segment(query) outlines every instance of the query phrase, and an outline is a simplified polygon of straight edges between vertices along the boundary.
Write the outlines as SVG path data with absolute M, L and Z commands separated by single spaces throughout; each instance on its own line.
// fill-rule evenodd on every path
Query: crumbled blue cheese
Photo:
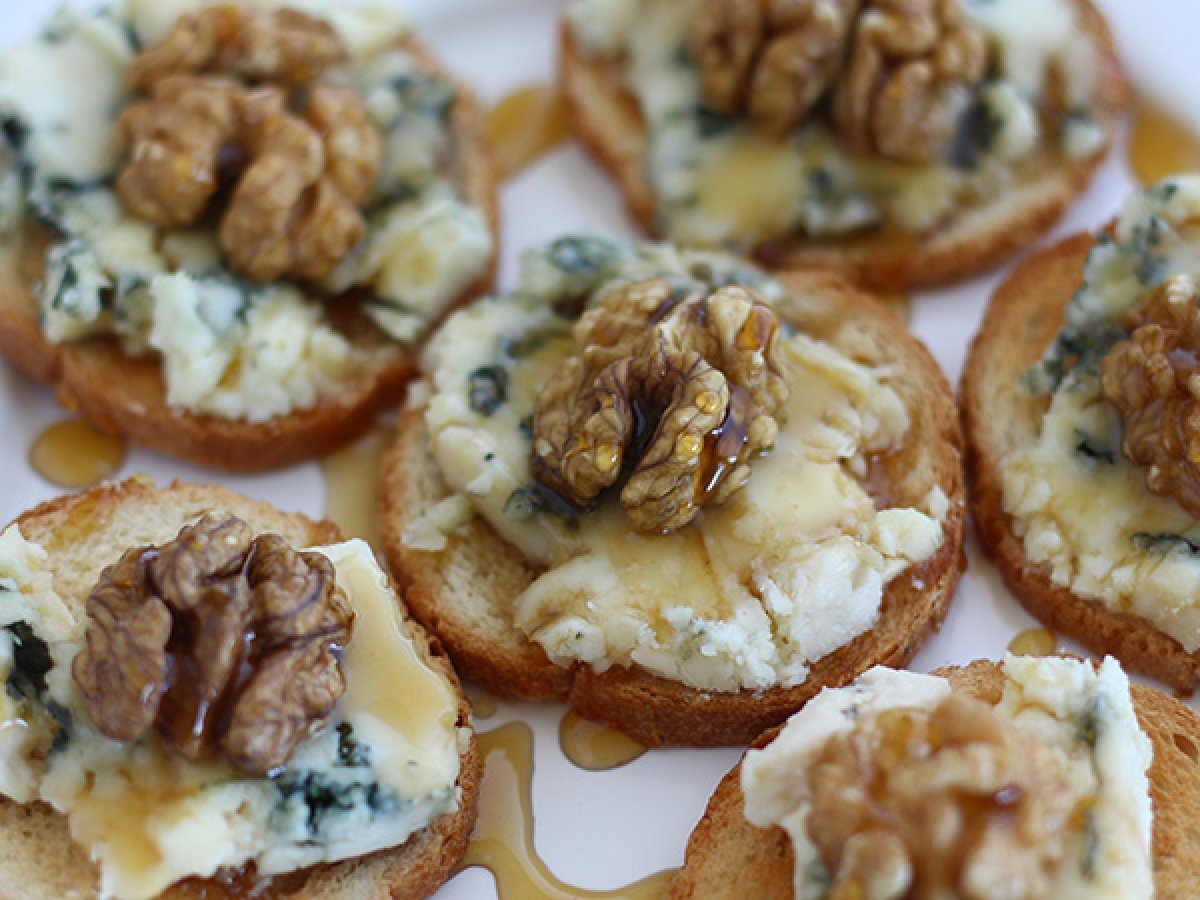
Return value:
M 169 403 L 176 409 L 256 422 L 314 405 L 353 371 L 351 346 L 328 324 L 322 305 L 298 286 L 277 285 L 255 288 L 238 282 L 224 266 L 214 230 L 204 226 L 176 232 L 159 230 L 127 215 L 111 187 L 119 162 L 114 143 L 114 119 L 126 103 L 125 73 L 136 46 L 161 39 L 178 17 L 208 4 L 206 0 L 126 1 L 117 11 L 88 14 L 64 9 L 40 37 L 0 56 L 0 230 L 14 231 L 32 217 L 51 234 L 43 278 L 37 286 L 43 331 L 51 341 L 65 342 L 114 333 L 131 355 L 155 351 L 162 356 Z M 384 141 L 384 162 L 368 208 L 368 234 L 323 288 L 336 292 L 367 287 L 376 295 L 365 310 L 384 332 L 401 341 L 414 341 L 486 269 L 493 250 L 489 226 L 480 211 L 464 203 L 450 174 L 455 150 L 449 118 L 455 97 L 453 84 L 421 69 L 414 56 L 395 47 L 409 27 L 390 5 L 304 0 L 301 7 L 329 19 L 345 40 L 353 58 L 349 77 L 361 92 Z M 218 327 L 188 311 L 204 298 L 227 296 L 236 282 L 242 295 L 237 327 Z M 250 6 L 295 6 L 266 0 L 247 0 Z
M 1030 562 L 1045 566 L 1053 582 L 1112 609 L 1140 616 L 1179 641 L 1191 653 L 1200 645 L 1200 525 L 1173 500 L 1148 493 L 1143 472 L 1123 457 L 1118 413 L 1101 395 L 1098 365 L 1110 346 L 1122 336 L 1121 318 L 1144 294 L 1174 274 L 1200 275 L 1200 245 L 1193 224 L 1200 220 L 1200 177 L 1175 178 L 1131 197 L 1118 218 L 1114 238 L 1102 237 L 1088 256 L 1081 287 L 1067 306 L 1061 331 L 1043 359 L 1026 377 L 1029 390 L 1053 394 L 1035 439 L 1005 456 L 1000 466 L 1003 503 Z
M 1073 824 L 1063 862 L 1052 875 L 1052 887 L 1045 896 L 1057 900 L 1101 900 L 1152 896 L 1151 807 L 1147 774 L 1153 747 L 1136 720 L 1126 676 L 1111 657 L 1095 670 L 1090 662 L 1061 658 L 1009 657 L 1004 660 L 1004 689 L 996 711 L 1019 729 L 1053 750 L 1067 789 L 1090 809 Z M 812 790 L 804 777 L 810 761 L 831 736 L 852 730 L 856 722 L 889 709 L 933 710 L 951 691 L 944 678 L 876 667 L 845 688 L 824 690 L 790 719 L 776 738 L 764 748 L 747 752 L 740 769 L 746 819 L 759 827 L 780 826 L 789 834 L 794 852 L 794 889 L 797 900 L 824 900 L 829 887 L 821 860 L 807 830 Z
M 20 802 L 41 800 L 66 816 L 73 837 L 99 865 L 102 897 L 151 898 L 182 877 L 205 877 L 250 863 L 264 876 L 395 847 L 439 816 L 458 808 L 459 735 L 457 694 L 448 679 L 424 660 L 402 622 L 394 594 L 367 545 L 358 541 L 313 549 L 329 557 L 356 616 L 355 630 L 342 658 L 347 687 L 327 724 L 297 748 L 282 772 L 270 778 L 248 778 L 219 761 L 192 764 L 166 751 L 153 735 L 131 743 L 111 741 L 95 731 L 69 669 L 82 641 L 83 624 L 72 619 L 66 626 L 42 611 L 63 605 L 51 589 L 43 552 L 11 528 L 0 539 L 0 626 L 0 676 L 9 688 L 0 698 L 0 793 Z M 36 601 L 15 596 L 13 584 L 22 586 Z M 71 597 L 71 608 L 81 608 L 84 597 Z M 22 640 L 29 644 L 23 657 L 16 649 Z
M 934 229 L 964 205 L 1000 192 L 1013 180 L 1013 168 L 1055 141 L 1071 157 L 1091 155 L 1108 140 L 1105 132 L 1088 114 L 1095 90 L 1097 55 L 1069 0 L 970 0 L 965 11 L 993 42 L 998 61 L 997 72 L 963 102 L 970 110 L 951 160 L 922 166 L 902 165 L 847 149 L 822 120 L 809 121 L 783 141 L 768 140 L 752 132 L 740 118 L 720 115 L 702 106 L 699 73 L 687 50 L 687 29 L 698 11 L 698 0 L 569 0 L 565 20 L 584 53 L 619 61 L 626 83 L 639 102 L 649 133 L 647 174 L 659 203 L 660 223 L 669 238 L 695 246 L 749 246 L 800 230 L 814 236 L 843 236 L 891 222 L 916 233 Z M 1070 116 L 1060 133 L 1043 134 L 1036 112 L 1050 71 L 1059 72 Z
M 888 373 L 855 361 L 832 345 L 796 333 L 786 336 L 786 362 L 805 389 L 792 391 L 775 450 L 756 462 L 749 483 L 724 506 L 708 510 L 697 524 L 663 536 L 632 533 L 624 510 L 610 498 L 593 511 L 570 519 L 551 513 L 530 472 L 531 417 L 537 393 L 572 348 L 569 329 L 580 308 L 597 303 L 615 286 L 632 279 L 662 276 L 689 290 L 745 282 L 784 302 L 780 284 L 730 257 L 655 246 L 634 247 L 595 237 L 566 237 L 525 253 L 520 284 L 514 293 L 485 300 L 453 315 L 431 341 L 422 362 L 432 390 L 424 411 L 433 454 L 447 484 L 505 540 L 546 570 L 514 601 L 514 624 L 563 666 L 581 660 L 600 672 L 613 664 L 640 668 L 710 691 L 800 684 L 811 663 L 866 631 L 877 620 L 885 584 L 941 547 L 945 495 L 932 494 L 926 508 L 879 511 L 852 473 L 862 470 L 864 456 L 899 443 L 910 424 L 906 408 L 888 382 Z M 428 541 L 422 518 L 406 538 L 413 549 L 441 549 L 445 540 Z

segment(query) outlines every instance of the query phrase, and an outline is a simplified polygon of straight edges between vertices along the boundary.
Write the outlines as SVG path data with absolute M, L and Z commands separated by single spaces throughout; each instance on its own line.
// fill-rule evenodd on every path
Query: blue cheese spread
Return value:
M 1088 662 L 1063 658 L 1008 657 L 1003 662 L 1004 688 L 995 712 L 1013 728 L 1036 741 L 1048 754 L 1070 802 L 1086 813 L 1071 817 L 1062 858 L 1048 875 L 1045 891 L 1036 895 L 1047 900 L 1083 900 L 1145 898 L 1154 894 L 1151 846 L 1152 812 L 1147 773 L 1152 759 L 1152 744 L 1137 722 L 1126 675 L 1111 657 L 1095 668 Z M 932 710 L 952 692 L 944 678 L 876 667 L 845 688 L 825 690 L 791 718 L 776 738 L 763 749 L 748 751 L 741 768 L 745 818 L 759 827 L 778 826 L 788 832 L 795 854 L 794 884 L 797 900 L 825 900 L 831 880 L 807 828 L 814 787 L 805 780 L 809 763 L 832 736 L 851 732 L 857 724 L 891 710 Z M 939 779 L 936 755 L 926 771 L 931 784 Z
M 43 332 L 55 344 L 101 335 L 114 335 L 130 355 L 153 353 L 162 358 L 169 405 L 177 410 L 258 422 L 312 406 L 373 361 L 330 324 L 323 304 L 312 288 L 286 282 L 253 283 L 232 275 L 222 262 L 213 229 L 163 230 L 140 221 L 124 210 L 113 188 L 121 162 L 115 142 L 114 119 L 131 101 L 125 75 L 136 52 L 164 37 L 177 18 L 208 4 L 196 0 L 126 1 L 94 15 L 64 7 L 36 39 L 0 55 L 0 229 L 11 252 L 34 222 L 49 236 L 43 277 L 34 285 Z M 330 20 L 352 56 L 348 79 L 364 99 L 372 122 L 383 137 L 383 163 L 366 210 L 367 235 L 318 290 L 326 295 L 365 289 L 370 297 L 363 311 L 387 335 L 398 342 L 412 342 L 486 269 L 493 243 L 483 212 L 465 202 L 452 174 L 456 151 L 450 122 L 455 86 L 426 70 L 398 44 L 410 33 L 406 20 L 392 7 L 378 4 L 254 3 L 247 5 L 299 7 Z
M 773 451 L 753 461 L 749 483 L 722 506 L 707 508 L 695 523 L 667 534 L 637 534 L 619 503 L 607 497 L 591 512 L 564 515 L 550 506 L 531 475 L 531 416 L 539 389 L 572 350 L 571 329 L 581 306 L 595 305 L 616 285 L 655 275 L 692 289 L 745 283 L 787 309 L 781 284 L 726 256 L 570 236 L 525 252 L 518 289 L 455 313 L 429 343 L 422 362 L 429 389 L 424 413 L 433 455 L 453 496 L 422 512 L 403 537 L 408 547 L 435 552 L 445 547 L 445 537 L 477 515 L 533 564 L 546 569 L 511 603 L 514 625 L 559 664 L 585 663 L 600 672 L 613 665 L 633 666 L 701 689 L 727 691 L 797 685 L 805 680 L 812 663 L 868 630 L 877 621 L 886 584 L 942 546 L 947 499 L 935 486 L 920 508 L 878 509 L 860 482 L 868 455 L 899 446 L 910 426 L 908 410 L 890 384 L 888 370 L 856 359 L 842 348 L 789 328 L 784 342 L 787 373 L 797 386 L 780 412 L 780 432 Z
M 702 104 L 700 71 L 688 50 L 688 29 L 701 7 L 699 0 L 569 0 L 565 17 L 581 53 L 594 58 L 618 61 L 625 85 L 638 102 L 648 133 L 647 177 L 659 203 L 660 224 L 667 238 L 692 245 L 748 247 L 797 232 L 820 238 L 844 236 L 891 225 L 912 233 L 928 232 L 963 208 L 985 201 L 1049 158 L 1084 159 L 1101 150 L 1109 138 L 1094 113 L 1098 57 L 1073 0 L 962 0 L 964 16 L 986 36 L 996 62 L 974 93 L 960 137 L 947 161 L 921 164 L 898 163 L 849 149 L 822 118 L 809 118 L 784 139 L 767 139 L 754 132 L 742 118 L 716 113 Z M 1068 111 L 1060 127 L 1051 129 L 1038 111 L 1052 81 Z
M 1029 372 L 1024 389 L 1050 400 L 1034 440 L 1006 454 L 1000 465 L 1003 505 L 1031 563 L 1044 566 L 1053 582 L 1110 609 L 1140 616 L 1180 642 L 1189 653 L 1200 647 L 1200 525 L 1175 500 L 1148 492 L 1143 473 L 1122 452 L 1122 429 L 1117 409 L 1102 396 L 1099 363 L 1114 343 L 1124 336 L 1121 317 L 1147 293 L 1175 274 L 1200 277 L 1200 241 L 1195 230 L 1200 218 L 1200 177 L 1174 178 L 1131 197 L 1120 214 L 1113 235 L 1102 235 L 1086 261 L 1082 285 L 1066 308 L 1064 326 L 1042 361 Z
M 460 750 L 469 735 L 458 727 L 458 697 L 449 680 L 430 665 L 401 620 L 396 597 L 368 547 L 361 540 L 312 549 L 329 557 L 357 620 L 342 661 L 347 688 L 324 725 L 298 746 L 283 769 L 267 779 L 250 777 L 223 762 L 191 763 L 164 748 L 153 735 L 129 743 L 110 740 L 92 726 L 85 701 L 71 675 L 71 663 L 83 642 L 82 597 L 61 597 L 55 589 L 45 550 L 23 538 L 15 524 L 0 534 L 0 717 L 0 793 L 22 804 L 40 800 L 66 817 L 72 836 L 98 865 L 102 897 L 153 898 L 174 882 L 253 864 L 259 875 L 269 876 L 396 846 L 440 816 L 458 809 Z

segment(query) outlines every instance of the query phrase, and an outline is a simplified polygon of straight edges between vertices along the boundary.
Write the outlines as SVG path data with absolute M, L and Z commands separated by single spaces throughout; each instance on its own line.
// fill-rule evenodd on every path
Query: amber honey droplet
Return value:
M 391 445 L 395 429 L 380 426 L 358 441 L 331 454 L 320 461 L 325 483 L 325 515 L 335 523 L 347 538 L 360 537 L 377 550 L 381 545 L 378 519 L 379 493 L 383 454 Z
M 565 102 L 559 93 L 550 86 L 538 85 L 519 89 L 501 100 L 488 114 L 485 127 L 486 137 L 491 149 L 499 177 L 504 180 L 522 170 L 563 142 L 569 134 L 569 118 Z
M 907 293 L 889 291 L 876 293 L 876 298 L 891 309 L 907 322 L 911 321 L 912 313 L 912 298 Z
M 82 489 L 116 475 L 127 457 L 127 443 L 123 437 L 105 432 L 83 419 L 69 419 L 50 426 L 35 439 L 29 454 L 30 464 L 40 475 L 57 486 L 70 489 Z
M 561 720 L 559 731 L 560 746 L 565 756 L 578 767 L 590 771 L 603 771 L 623 766 L 644 755 L 646 748 L 616 729 L 588 720 L 572 710 L 567 712 Z
M 662 871 L 625 887 L 609 890 L 588 890 L 570 886 L 556 877 L 537 854 L 534 846 L 531 786 L 533 767 L 533 735 L 528 725 L 517 721 L 479 735 L 479 753 L 484 762 L 484 773 L 480 791 L 478 820 L 461 867 L 482 866 L 491 871 L 496 880 L 497 893 L 502 900 L 659 900 L 664 897 L 673 871 Z
M 1160 104 L 1143 96 L 1137 100 L 1128 148 L 1128 163 L 1135 177 L 1143 186 L 1148 187 L 1171 175 L 1200 171 L 1200 135 L 1185 121 Z
M 1054 654 L 1057 648 L 1057 641 L 1055 636 L 1048 628 L 1040 627 L 1026 630 L 1017 635 L 1008 645 L 1008 651 L 1016 655 L 1035 656 L 1048 656 Z
M 478 720 L 483 720 L 491 718 L 496 715 L 499 710 L 499 703 L 497 699 L 478 686 L 464 685 L 464 691 L 470 704 L 474 718 Z

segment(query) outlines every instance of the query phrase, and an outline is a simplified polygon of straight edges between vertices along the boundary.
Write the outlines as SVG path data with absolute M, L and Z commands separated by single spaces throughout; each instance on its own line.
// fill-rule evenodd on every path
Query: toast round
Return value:
M 539 645 L 526 639 L 513 624 L 512 601 L 540 572 L 477 517 L 440 552 L 420 552 L 404 545 L 404 528 L 426 507 L 450 493 L 429 450 L 422 411 L 409 409 L 401 417 L 396 444 L 385 457 L 381 496 L 381 527 L 386 555 L 414 616 L 439 637 L 464 677 L 477 680 L 498 696 L 536 700 L 565 700 L 584 717 L 607 722 L 646 746 L 718 746 L 744 744 L 787 717 L 823 687 L 845 684 L 875 664 L 902 666 L 942 621 L 965 563 L 962 548 L 965 508 L 960 432 L 952 397 L 940 369 L 895 313 L 830 274 L 806 274 L 781 278 L 789 298 L 780 307 L 782 317 L 820 336 L 840 327 L 845 338 L 866 343 L 877 360 L 900 374 L 891 382 L 909 411 L 912 426 L 901 449 L 883 458 L 880 468 L 887 495 L 898 505 L 917 505 L 934 485 L 939 485 L 951 502 L 943 524 L 945 543 L 931 559 L 906 571 L 885 587 L 879 621 L 873 629 L 812 664 L 808 680 L 796 687 L 729 693 L 707 692 L 633 668 L 612 667 L 600 675 L 581 663 L 569 668 L 552 663 Z
M 214 509 L 239 516 L 257 531 L 275 531 L 297 547 L 336 542 L 342 538 L 334 524 L 283 512 L 220 487 L 179 484 L 162 489 L 136 477 L 122 483 L 108 483 L 82 493 L 51 500 L 17 518 L 24 538 L 41 544 L 48 553 L 56 591 L 79 611 L 101 572 L 131 546 L 169 541 L 184 524 Z M 468 749 L 460 755 L 460 805 L 411 837 L 404 845 L 358 858 L 311 868 L 273 879 L 256 897 L 353 898 L 421 898 L 429 895 L 448 878 L 464 853 L 475 819 L 480 773 L 473 731 Z M 23 805 L 0 797 L 0 896 L 6 900 L 43 900 L 48 897 L 95 897 L 99 888 L 99 872 L 83 849 L 71 839 L 66 819 L 44 804 Z M 470 709 L 453 669 L 437 641 L 406 616 L 409 635 L 427 662 L 450 679 L 459 698 L 459 726 L 469 724 Z M 245 897 L 247 885 L 219 879 L 186 879 L 162 894 L 163 899 Z
M 892 234 L 820 241 L 802 236 L 787 237 L 755 248 L 753 254 L 772 270 L 834 270 L 871 288 L 927 287 L 956 281 L 1000 264 L 1047 231 L 1085 187 L 1106 154 L 1117 120 L 1128 102 L 1129 90 L 1107 22 L 1089 0 L 1073 0 L 1084 26 L 1099 52 L 1096 95 L 1099 118 L 1109 137 L 1104 148 L 1087 158 L 1040 166 L 982 204 L 970 207 L 924 236 L 902 237 Z M 564 23 L 560 39 L 559 84 L 572 114 L 573 128 L 594 157 L 617 181 L 631 215 L 645 232 L 657 235 L 657 202 L 646 175 L 647 133 L 638 102 L 625 86 L 617 63 L 587 58 Z
M 1004 510 L 999 464 L 1007 453 L 1035 439 L 1049 398 L 1032 396 L 1018 388 L 1023 373 L 1039 360 L 1060 329 L 1065 307 L 1080 283 L 1082 266 L 1095 240 L 1090 234 L 1068 239 L 1025 260 L 998 289 L 989 306 L 966 361 L 961 392 L 973 515 L 984 549 L 994 559 L 1008 587 L 1032 614 L 1055 630 L 1075 638 L 1094 652 L 1115 655 L 1127 669 L 1153 675 L 1180 691 L 1191 692 L 1200 673 L 1200 654 L 1189 654 L 1180 643 L 1143 618 L 1109 610 L 1101 602 L 1079 596 L 1051 580 L 1048 567 L 1027 562 L 1022 541 L 1013 530 L 1013 519 Z
M 780 827 L 761 829 L 745 820 L 740 763 L 721 780 L 687 845 L 686 862 L 669 887 L 668 900 L 730 900 L 750 896 L 767 900 L 790 900 L 793 896 L 793 854 L 790 839 Z M 1153 744 L 1153 760 L 1149 772 L 1153 817 L 1153 845 L 1155 893 L 1162 898 L 1192 896 L 1200 850 L 1200 831 L 1195 824 L 1196 793 L 1200 778 L 1200 717 L 1189 707 L 1166 694 L 1137 685 L 1130 686 L 1138 722 Z M 979 660 L 964 667 L 950 667 L 934 672 L 947 678 L 955 689 L 992 704 L 998 702 L 1003 689 L 1003 672 L 997 663 Z M 755 742 L 754 747 L 766 746 L 779 731 L 774 729 Z
M 31 287 L 42 277 L 44 249 L 36 239 L 17 246 L 0 242 L 0 353 L 28 375 L 53 387 L 62 403 L 104 429 L 128 436 L 132 441 L 167 454 L 228 471 L 264 471 L 325 454 L 366 432 L 380 408 L 399 397 L 416 370 L 417 349 L 392 342 L 358 311 L 359 300 L 338 298 L 326 305 L 332 325 L 370 358 L 363 370 L 309 407 L 258 424 L 175 410 L 168 407 L 162 366 L 157 356 L 134 359 L 124 353 L 115 338 L 106 337 L 56 344 L 46 340 L 38 322 L 38 304 Z M 483 212 L 493 238 L 493 252 L 482 275 L 451 305 L 461 305 L 491 288 L 498 253 L 499 221 L 496 178 L 483 135 L 483 114 L 475 97 L 455 81 L 456 98 L 450 120 L 458 150 L 455 175 L 465 201 Z M 406 39 L 402 44 L 427 70 L 447 78 L 446 73 L 420 45 Z

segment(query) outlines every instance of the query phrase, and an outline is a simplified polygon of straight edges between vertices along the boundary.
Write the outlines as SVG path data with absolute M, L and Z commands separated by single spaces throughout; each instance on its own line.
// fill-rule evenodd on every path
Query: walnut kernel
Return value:
M 205 516 L 164 546 L 129 549 L 115 565 L 105 569 L 87 601 L 88 622 L 84 646 L 71 666 L 95 728 L 114 740 L 134 741 L 152 727 L 185 758 L 201 759 L 218 747 L 235 766 L 254 775 L 268 774 L 286 763 L 297 744 L 323 722 L 346 687 L 337 655 L 350 638 L 353 615 L 336 583 L 333 566 L 321 553 L 298 553 L 278 535 L 253 536 L 249 524 L 233 516 L 221 519 Z
M 1131 336 L 1113 346 L 1102 362 L 1101 386 L 1105 397 L 1117 407 L 1124 425 L 1123 450 L 1132 463 L 1145 468 L 1146 487 L 1154 494 L 1175 498 L 1188 513 L 1200 516 L 1200 318 L 1200 294 L 1193 278 L 1182 275 L 1170 278 L 1136 304 L 1123 318 Z
M 620 498 L 637 530 L 646 532 L 674 530 L 694 520 L 702 503 L 723 503 L 747 481 L 751 457 L 773 445 L 778 429 L 773 415 L 788 395 L 779 345 L 777 314 L 767 302 L 747 287 L 728 286 L 710 295 L 699 293 L 679 298 L 666 280 L 650 279 L 626 284 L 609 292 L 601 306 L 585 313 L 574 329 L 576 352 L 558 368 L 537 398 L 534 415 L 533 469 L 538 481 L 577 504 L 586 505 L 629 470 Z
M 889 709 L 857 723 L 851 731 L 830 737 L 808 764 L 807 780 L 813 796 L 805 827 L 833 881 L 830 897 L 893 900 L 909 897 L 960 897 L 975 900 L 1045 896 L 1051 873 L 1064 856 L 1066 833 L 1076 806 L 1053 753 L 1000 717 L 988 704 L 952 694 L 932 710 Z
M 835 90 L 833 112 L 837 132 L 851 147 L 905 162 L 925 162 L 944 156 L 970 103 L 969 88 L 982 79 L 989 59 L 985 34 L 967 22 L 959 0 L 869 0 L 861 13 L 846 71 Z

